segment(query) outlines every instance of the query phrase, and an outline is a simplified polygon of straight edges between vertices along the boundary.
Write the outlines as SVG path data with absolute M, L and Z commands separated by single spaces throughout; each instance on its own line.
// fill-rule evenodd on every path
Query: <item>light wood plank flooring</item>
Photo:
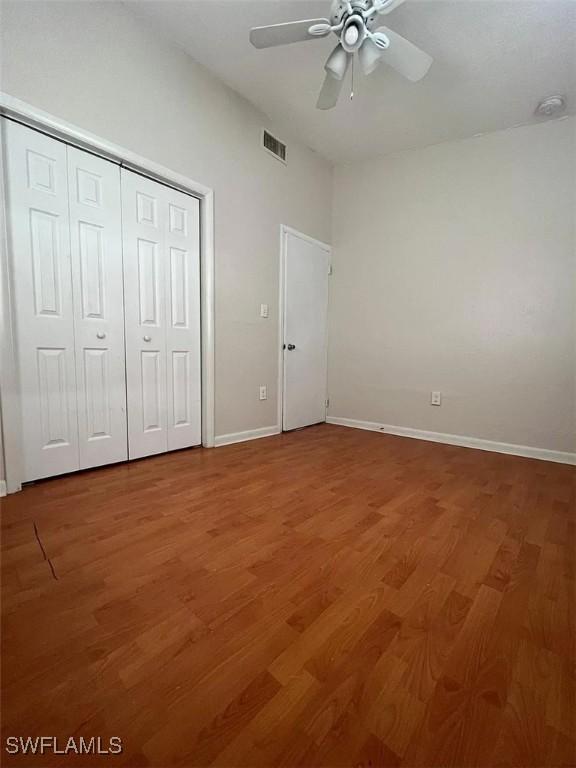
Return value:
M 527 767 L 575 766 L 574 630 L 575 468 L 566 466 L 324 425 L 303 431 L 209 451 L 198 449 L 43 482 L 2 501 L 2 736 L 121 736 L 124 752 L 114 757 L 9 757 L 2 744 L 3 765 L 256 766 L 500 766 Z

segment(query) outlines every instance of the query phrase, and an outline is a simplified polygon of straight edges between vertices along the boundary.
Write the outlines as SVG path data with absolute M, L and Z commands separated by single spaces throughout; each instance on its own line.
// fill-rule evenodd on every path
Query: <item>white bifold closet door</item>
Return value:
M 21 396 L 24 480 L 27 481 L 127 459 L 124 337 L 123 332 L 122 266 L 120 218 L 120 179 L 118 166 L 4 118 L 7 194 L 9 209 L 9 240 L 14 287 L 13 303 Z
M 197 199 L 132 172 L 122 169 L 122 201 L 124 266 L 129 459 L 201 444 L 201 421 L 199 203 Z
M 78 401 L 79 456 L 81 469 L 127 460 L 127 433 L 121 216 L 119 166 L 72 147 L 67 147 L 68 167 L 75 340 L 76 378 Z

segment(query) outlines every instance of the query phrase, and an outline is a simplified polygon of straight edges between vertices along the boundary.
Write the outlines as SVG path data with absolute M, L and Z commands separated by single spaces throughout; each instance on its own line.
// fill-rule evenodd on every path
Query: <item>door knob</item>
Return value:
M 296 348 L 294 344 L 288 344 L 287 347 L 288 350 L 291 351 L 295 349 Z
M 105 332 L 97 332 L 96 337 L 101 340 L 105 338 L 106 336 Z
M 143 338 L 144 341 L 148 343 L 149 342 L 151 342 L 151 336 L 145 335 Z

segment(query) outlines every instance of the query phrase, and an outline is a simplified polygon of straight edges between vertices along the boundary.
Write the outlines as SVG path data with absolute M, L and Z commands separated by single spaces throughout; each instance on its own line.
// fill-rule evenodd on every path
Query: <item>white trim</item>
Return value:
M 332 246 L 322 241 L 318 240 L 299 231 L 289 226 L 282 224 L 281 227 L 282 233 L 283 235 L 290 234 L 317 246 L 323 250 L 330 254 L 332 253 Z
M 201 250 L 200 255 L 201 265 L 201 351 L 202 355 L 201 366 L 201 402 L 202 410 L 201 423 L 202 445 L 207 448 L 215 447 L 215 252 L 214 191 L 209 191 L 204 194 L 200 204 Z
M 277 391 L 277 422 L 281 432 L 283 428 L 283 400 L 285 384 L 284 367 L 284 352 L 283 348 L 284 340 L 285 285 L 285 268 L 287 235 L 292 235 L 319 247 L 332 256 L 332 249 L 330 245 L 309 236 L 289 226 L 282 224 L 280 230 L 279 284 L 278 301 L 278 368 Z M 326 333 L 326 344 L 328 344 L 328 327 Z
M 280 231 L 279 271 L 278 296 L 278 360 L 277 383 L 277 422 L 281 432 L 283 428 L 283 402 L 284 380 L 284 352 L 283 348 L 284 340 L 284 270 L 287 227 L 281 224 Z
M 147 159 L 125 148 L 110 142 L 0 91 L 0 114 L 18 121 L 82 149 L 88 150 L 125 168 L 142 174 L 199 198 L 200 202 L 201 246 L 201 322 L 202 356 L 202 446 L 214 448 L 214 390 L 215 386 L 214 337 L 214 283 L 215 279 L 214 216 L 214 190 L 181 174 Z M 10 307 L 10 284 L 7 240 L 3 225 L 0 231 L 0 297 L 3 309 L 0 318 L 0 346 L 2 350 L 0 361 L 0 388 L 3 423 L 7 486 L 9 493 L 20 490 L 22 477 L 20 428 L 17 377 L 17 369 L 14 353 L 15 348 Z M 5 211 L 3 196 L 0 203 Z
M 327 422 L 331 424 L 428 441 L 498 453 L 508 454 L 541 460 L 572 465 L 576 465 L 576 453 L 563 452 L 540 448 L 497 442 L 479 438 L 419 430 L 414 428 L 393 426 L 378 423 L 338 417 L 328 417 Z
M 181 174 L 141 156 L 126 148 L 101 138 L 85 130 L 43 111 L 29 104 L 0 91 L 0 113 L 82 149 L 86 149 L 114 162 L 127 169 L 139 172 L 201 198 L 212 193 L 212 189 Z
M 5 481 L 4 480 L 0 480 L 0 497 L 5 497 L 7 494 L 7 486 Z
M 0 463 L 4 463 L 6 492 L 13 493 L 21 490 L 23 471 L 21 447 L 21 409 L 16 358 L 15 333 L 13 317 L 13 287 L 9 266 L 9 247 L 7 218 L 4 214 L 0 219 L 0 427 L 2 431 L 2 443 L 4 455 L 0 455 Z M 4 179 L 4 122 L 0 120 L 0 211 L 6 211 L 6 203 Z
M 281 430 L 279 426 L 275 426 L 271 427 L 267 427 L 219 436 L 215 437 L 215 446 L 219 447 L 236 443 L 244 442 L 276 435 L 280 434 Z

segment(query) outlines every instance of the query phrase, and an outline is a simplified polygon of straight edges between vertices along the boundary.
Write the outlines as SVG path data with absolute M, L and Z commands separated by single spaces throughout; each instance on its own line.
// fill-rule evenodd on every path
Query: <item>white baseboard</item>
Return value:
M 327 422 L 332 424 L 405 437 L 457 446 L 513 455 L 565 464 L 576 465 L 576 453 L 564 452 L 492 441 L 479 438 L 426 431 L 406 427 L 402 427 L 338 417 L 328 417 Z
M 218 436 L 215 439 L 215 447 L 216 447 L 263 438 L 279 434 L 281 430 L 279 426 L 271 426 L 242 432 L 234 433 Z
M 3 497 L 7 495 L 7 488 L 6 483 L 4 480 L 0 480 L 0 497 Z

